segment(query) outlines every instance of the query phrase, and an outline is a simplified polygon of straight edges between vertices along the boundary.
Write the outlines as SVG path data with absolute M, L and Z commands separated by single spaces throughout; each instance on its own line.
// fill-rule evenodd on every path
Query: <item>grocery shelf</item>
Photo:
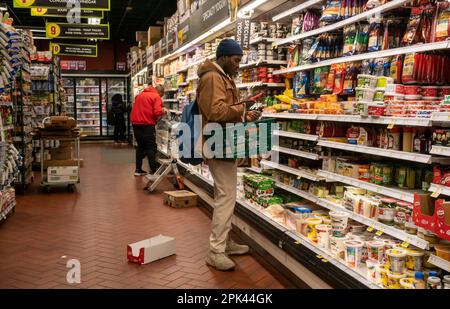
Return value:
M 441 195 L 441 194 L 446 196 L 450 196 L 450 187 L 445 186 L 437 184 L 431 184 L 429 190 L 429 192 L 436 192 L 437 197 L 438 196 Z
M 99 109 L 101 108 L 97 105 L 92 105 L 94 106 L 77 106 L 77 109 L 88 108 L 95 109 Z
M 178 88 L 169 88 L 171 89 L 167 89 L 164 91 L 169 92 L 174 92 L 178 91 Z
M 179 160 L 178 159 L 178 164 L 186 169 L 190 173 L 198 177 L 207 183 L 212 186 L 214 186 L 214 181 L 211 179 L 207 178 L 201 174 L 192 169 L 189 165 L 184 163 Z
M 77 114 L 98 114 L 101 112 L 77 112 Z
M 178 72 L 183 72 L 188 70 L 188 69 L 201 64 L 208 59 L 211 60 L 215 59 L 216 56 L 214 55 L 209 55 L 211 56 L 204 57 L 188 65 L 187 65 L 186 69 L 184 69 L 181 71 Z
M 395 0 L 379 6 L 375 8 L 356 15 L 336 23 L 297 35 L 289 37 L 284 39 L 276 40 L 274 43 L 275 46 L 279 46 L 287 44 L 305 38 L 328 32 L 328 33 L 363 20 L 367 20 L 374 16 L 379 16 L 380 14 L 399 7 L 410 1 L 408 0 Z
M 281 88 L 285 87 L 285 84 L 283 83 L 269 83 L 257 82 L 253 82 L 251 83 L 247 83 L 237 84 L 236 87 L 240 89 L 245 88 L 266 87 L 277 88 Z
M 182 111 L 170 109 L 168 111 L 171 113 L 179 115 L 183 114 L 182 113 Z
M 187 82 L 183 82 L 185 83 L 180 83 L 179 82 L 178 87 L 185 87 L 189 85 L 189 83 Z
M 100 121 L 100 119 L 98 118 L 77 118 L 77 121 Z
M 303 198 L 316 204 L 319 198 L 309 193 L 298 189 L 288 185 L 286 185 L 278 181 L 275 181 L 275 185 L 279 188 L 294 194 Z
M 323 2 L 325 0 L 309 0 L 298 5 L 275 16 L 271 20 L 275 22 L 287 17 L 292 17 L 290 16 L 296 13 L 312 7 Z
M 359 61 L 377 58 L 388 57 L 405 54 L 431 51 L 446 49 L 450 48 L 450 41 L 442 41 L 444 42 L 423 43 L 405 47 L 402 47 L 379 51 L 375 52 L 371 52 L 350 56 L 341 57 L 303 65 L 275 71 L 272 73 L 275 75 L 290 73 L 308 70 L 320 67 L 329 66 L 335 64 Z
M 276 169 L 284 171 L 298 176 L 304 178 L 314 181 L 320 181 L 324 180 L 323 178 L 311 173 L 301 169 L 297 169 L 273 162 L 265 160 L 261 161 L 261 166 L 267 166 Z
M 324 147 L 343 150 L 348 151 L 373 155 L 393 158 L 403 160 L 417 162 L 426 164 L 430 164 L 434 161 L 431 155 L 419 154 L 393 150 L 370 147 L 358 145 L 354 145 L 346 143 L 335 142 L 324 140 L 319 140 L 318 145 Z
M 262 65 L 287 65 L 287 61 L 279 60 L 266 60 L 263 59 L 256 61 L 245 64 L 241 64 L 239 68 L 244 69 Z
M 0 107 L 11 107 L 13 106 L 13 102 L 0 102 Z
M 297 150 L 281 147 L 277 146 L 273 146 L 272 150 L 277 152 L 294 155 L 295 156 L 305 158 L 312 160 L 319 160 L 320 158 L 320 156 L 318 154 Z
M 408 191 L 397 188 L 392 188 L 378 185 L 341 175 L 323 170 L 319 170 L 318 175 L 327 179 L 327 180 L 339 182 L 364 189 L 373 192 L 408 202 L 413 204 L 414 200 L 414 191 Z
M 99 93 L 76 93 L 76 95 L 83 96 L 94 96 L 98 97 L 99 95 Z
M 277 40 L 274 38 L 257 38 L 250 40 L 250 44 L 253 45 L 261 43 L 273 43 Z
M 429 152 L 432 154 L 446 156 L 450 156 L 450 147 L 442 146 L 433 145 L 432 148 L 433 149 Z
M 423 118 L 390 117 L 364 117 L 356 115 L 336 115 L 314 114 L 288 113 L 263 113 L 262 116 L 266 118 L 293 119 L 313 120 L 326 121 L 346 122 L 353 123 L 381 124 L 386 125 L 414 126 L 427 127 L 431 127 L 432 122 L 431 119 Z
M 429 263 L 434 265 L 448 272 L 450 272 L 450 262 L 443 259 L 435 255 L 430 255 L 430 257 L 428 261 Z
M 163 99 L 164 102 L 178 102 L 178 99 Z
M 246 169 L 253 172 L 258 174 L 262 173 L 263 169 L 262 168 L 252 167 L 247 167 Z
M 92 86 L 78 86 L 78 85 L 75 87 L 80 88 L 99 88 L 99 86 L 98 85 Z
M 293 138 L 298 139 L 312 141 L 318 141 L 319 137 L 318 135 L 307 134 L 291 132 L 279 130 L 274 130 L 273 134 L 276 136 Z
M 78 127 L 85 128 L 96 128 L 98 127 L 99 129 L 100 125 L 78 125 Z

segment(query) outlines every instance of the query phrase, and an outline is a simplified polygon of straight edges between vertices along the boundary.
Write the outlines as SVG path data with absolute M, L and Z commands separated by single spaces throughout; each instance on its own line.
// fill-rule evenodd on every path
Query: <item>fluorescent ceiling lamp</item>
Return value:
M 311 0 L 304 2 L 301 4 L 296 6 L 273 17 L 272 20 L 275 22 L 281 19 L 289 16 L 296 13 L 308 8 L 314 5 L 322 2 L 324 0 Z

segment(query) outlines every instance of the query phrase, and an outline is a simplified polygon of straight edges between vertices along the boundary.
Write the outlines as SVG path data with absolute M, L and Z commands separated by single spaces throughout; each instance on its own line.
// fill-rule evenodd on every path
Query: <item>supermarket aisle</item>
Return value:
M 148 195 L 142 189 L 142 181 L 131 176 L 134 169 L 132 149 L 97 145 L 83 145 L 83 157 L 87 165 L 82 171 L 82 181 L 76 194 L 67 194 L 63 188 L 47 196 L 38 192 L 38 179 L 28 195 L 18 198 L 17 212 L 0 228 L 0 288 L 72 288 L 66 282 L 66 275 L 69 269 L 65 267 L 68 260 L 77 259 L 81 262 L 82 284 L 76 286 L 82 288 L 280 288 L 285 287 L 250 256 L 234 258 L 238 266 L 234 273 L 219 273 L 207 267 L 204 262 L 208 243 L 210 219 L 199 209 L 174 210 L 162 205 L 162 194 Z M 177 255 L 145 266 L 128 264 L 126 260 L 126 244 L 144 239 L 159 234 L 174 236 L 177 240 Z M 171 186 L 167 183 L 165 189 L 172 190 Z

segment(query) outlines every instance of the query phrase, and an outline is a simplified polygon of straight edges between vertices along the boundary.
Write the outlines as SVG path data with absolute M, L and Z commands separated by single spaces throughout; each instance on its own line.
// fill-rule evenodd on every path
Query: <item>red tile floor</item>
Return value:
M 251 256 L 236 257 L 237 269 L 233 272 L 221 273 L 207 267 L 204 261 L 208 246 L 210 219 L 198 208 L 176 210 L 163 205 L 161 191 L 172 189 L 169 183 L 164 184 L 157 193 L 150 195 L 143 191 L 143 181 L 132 176 L 134 169 L 132 149 L 110 145 L 88 144 L 82 146 L 82 153 L 85 163 L 81 176 L 81 182 L 75 194 L 67 193 L 65 189 L 55 189 L 50 195 L 39 192 L 38 178 L 25 196 L 18 196 L 16 213 L 0 226 L 0 288 L 224 288 L 284 288 L 283 279 L 279 274 L 266 270 Z M 126 263 L 126 244 L 142 240 L 160 234 L 175 237 L 177 242 L 177 255 L 143 266 Z M 66 264 L 69 259 L 78 259 L 81 264 L 81 284 L 69 285 L 66 279 L 67 269 Z

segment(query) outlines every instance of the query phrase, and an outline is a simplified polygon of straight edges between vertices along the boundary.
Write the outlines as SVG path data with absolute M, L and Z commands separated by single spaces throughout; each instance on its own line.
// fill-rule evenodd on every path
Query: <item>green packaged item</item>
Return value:
M 282 198 L 278 196 L 274 196 L 270 197 L 261 197 L 257 200 L 258 204 L 265 208 L 270 207 L 268 206 L 279 204 L 283 204 L 283 198 Z

